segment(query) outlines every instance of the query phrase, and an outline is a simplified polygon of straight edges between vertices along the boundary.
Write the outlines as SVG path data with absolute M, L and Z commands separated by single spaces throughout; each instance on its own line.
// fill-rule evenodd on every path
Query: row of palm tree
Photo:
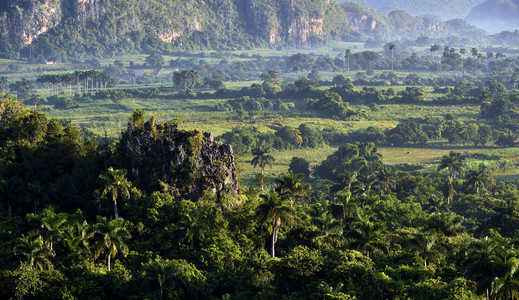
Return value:
M 91 225 L 84 221 L 72 221 L 73 217 L 64 213 L 56 213 L 54 207 L 47 207 L 37 214 L 29 214 L 27 218 L 30 224 L 33 224 L 34 229 L 29 234 L 17 239 L 13 250 L 14 254 L 22 258 L 21 266 L 42 270 L 53 268 L 52 258 L 56 256 L 56 251 L 60 251 L 66 255 L 72 256 L 81 255 L 81 253 L 92 253 L 94 259 L 98 259 L 102 255 L 106 255 L 108 270 L 111 271 L 111 259 L 120 252 L 126 256 L 128 252 L 128 248 L 125 241 L 131 237 L 124 224 L 124 220 L 120 218 L 119 219 L 109 220 L 105 217 L 98 216 L 96 224 Z M 59 245 L 58 250 L 56 245 Z
M 114 82 L 114 78 L 105 73 L 96 70 L 80 71 L 78 70 L 73 73 L 63 74 L 52 74 L 42 75 L 37 78 L 37 82 L 41 84 L 50 84 L 53 88 L 53 94 L 59 94 L 59 87 L 62 85 L 68 85 L 70 95 L 72 92 L 72 85 L 75 83 L 77 87 L 77 93 L 81 93 L 82 87 L 84 90 L 84 92 L 92 91 L 98 89 L 105 89 Z
M 346 193 L 350 197 L 353 195 L 358 195 L 371 196 L 373 193 L 378 194 L 396 188 L 397 178 L 397 174 L 394 170 L 386 168 L 381 168 L 380 170 L 369 175 L 360 175 L 356 172 L 350 172 L 346 170 L 343 172 L 338 174 L 336 179 L 337 183 L 334 187 L 333 190 Z

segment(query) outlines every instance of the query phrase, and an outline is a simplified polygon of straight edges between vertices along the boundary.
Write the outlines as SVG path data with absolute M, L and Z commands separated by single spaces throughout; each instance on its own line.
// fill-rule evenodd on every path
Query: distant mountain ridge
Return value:
M 393 39 L 394 38 L 402 37 L 414 39 L 420 36 L 437 37 L 443 37 L 454 36 L 463 37 L 465 36 L 476 37 L 484 35 L 484 31 L 480 30 L 461 19 L 457 19 L 446 21 L 440 21 L 432 18 L 424 17 L 416 17 L 403 10 L 395 10 L 386 15 L 362 4 L 351 2 L 344 2 L 342 6 L 348 18 L 350 26 L 354 29 L 366 34 Z
M 458 0 L 454 1 L 450 0 L 415 0 L 411 1 L 407 0 L 358 0 L 354 1 L 348 0 L 341 0 L 338 2 L 357 2 L 381 11 L 388 13 L 392 10 L 404 10 L 415 16 L 422 16 L 426 15 L 431 16 L 438 16 L 445 20 L 461 18 L 465 18 L 469 13 L 472 8 L 484 2 L 486 0 Z
M 519 28 L 519 0 L 488 0 L 472 9 L 466 20 L 482 28 L 488 28 L 488 30 L 493 32 L 508 31 L 512 31 Z
M 428 17 L 416 17 L 403 10 L 395 10 L 386 15 L 359 3 L 347 2 L 341 5 L 335 0 L 117 0 L 2 0 L 0 4 L 0 57 L 7 58 L 23 57 L 42 60 L 81 59 L 128 53 L 168 53 L 201 49 L 240 49 L 276 46 L 310 47 L 324 44 L 331 40 L 363 40 L 368 36 L 374 36 L 381 39 L 416 38 L 420 36 L 441 37 L 477 37 L 485 34 L 461 19 L 442 21 Z M 481 0 L 460 0 L 468 7 Z M 433 0 L 421 0 L 412 3 L 421 3 L 426 8 Z M 393 0 L 382 4 L 395 5 L 406 1 Z M 361 0 L 379 5 L 382 1 Z

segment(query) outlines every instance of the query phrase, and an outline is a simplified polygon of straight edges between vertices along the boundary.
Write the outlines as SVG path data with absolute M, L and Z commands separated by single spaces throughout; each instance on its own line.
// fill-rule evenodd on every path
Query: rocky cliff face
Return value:
M 68 14 L 73 17 L 79 22 L 85 24 L 89 20 L 102 16 L 106 13 L 106 9 L 101 0 L 73 0 L 71 4 L 72 9 L 68 11 Z
M 203 134 L 198 131 L 187 131 L 179 130 L 176 125 L 161 124 L 157 125 L 151 119 L 142 126 L 129 126 L 120 143 L 120 154 L 126 164 L 132 181 L 138 182 L 139 186 L 145 190 L 157 190 L 161 184 L 164 189 L 176 196 L 194 199 L 208 189 L 218 195 L 237 195 L 239 191 L 236 164 L 231 146 L 213 141 L 212 134 L 208 133 Z
M 350 26 L 356 30 L 368 34 L 385 35 L 389 33 L 391 30 L 387 23 L 388 21 L 388 17 L 370 8 L 360 4 L 351 2 L 347 2 L 342 5 L 344 10 Z
M 0 27 L 5 36 L 21 39 L 24 44 L 31 44 L 33 40 L 41 34 L 46 32 L 59 24 L 62 18 L 62 12 L 61 1 L 57 0 L 49 0 L 45 1 L 24 2 L 19 4 L 12 4 L 7 7 L 7 9 L 0 13 Z
M 340 24 L 337 26 L 345 29 L 349 27 L 345 16 L 336 2 L 332 0 L 321 0 L 313 1 L 304 6 L 298 2 L 306 3 L 303 1 L 291 1 L 285 0 L 277 1 L 255 0 L 246 0 L 246 23 L 250 31 L 258 33 L 268 40 L 270 44 L 282 42 L 292 42 L 298 45 L 311 43 L 313 37 L 321 41 L 332 35 L 337 34 L 337 29 L 324 19 L 333 11 L 343 15 L 334 21 Z
M 367 31 L 374 31 L 377 27 L 377 20 L 376 20 L 371 16 L 370 16 L 363 14 L 359 14 L 347 12 L 346 15 L 349 21 L 350 26 L 356 30 Z

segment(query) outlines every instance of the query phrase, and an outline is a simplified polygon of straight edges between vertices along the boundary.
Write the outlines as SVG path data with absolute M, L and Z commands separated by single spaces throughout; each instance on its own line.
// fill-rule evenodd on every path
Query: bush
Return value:
M 289 171 L 291 171 L 295 174 L 304 174 L 307 179 L 310 175 L 309 165 L 309 161 L 304 158 L 298 157 L 292 157 L 291 162 L 289 166 Z

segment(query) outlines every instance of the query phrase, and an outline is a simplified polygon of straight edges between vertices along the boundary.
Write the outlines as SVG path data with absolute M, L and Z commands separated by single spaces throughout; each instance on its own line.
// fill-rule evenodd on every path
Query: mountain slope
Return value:
M 464 18 L 470 11 L 470 9 L 485 1 L 486 0 L 458 0 L 454 1 L 448 0 L 417 0 L 413 1 L 405 0 L 358 0 L 354 1 L 340 1 L 343 2 L 359 2 L 375 9 L 389 12 L 392 10 L 404 10 L 414 15 L 426 15 L 431 16 L 431 15 L 440 17 L 444 20 L 459 18 Z M 391 8 L 388 10 L 384 9 L 386 8 Z
M 402 10 L 396 10 L 391 12 L 387 15 L 378 12 L 373 9 L 359 3 L 345 2 L 342 6 L 348 18 L 351 27 L 368 35 L 372 35 L 382 37 L 387 39 L 402 38 L 409 38 L 414 39 L 422 35 L 432 37 L 447 37 L 452 36 L 476 38 L 485 34 L 482 30 L 479 30 L 462 19 L 451 20 L 446 22 L 426 17 L 414 17 L 407 12 Z
M 8 0 L 0 6 L 0 27 L 2 31 L 0 41 L 9 45 L 0 46 L 0 56 L 16 56 L 19 49 L 24 47 L 30 49 L 30 55 L 47 58 L 58 57 L 82 57 L 86 55 L 110 55 L 115 52 L 138 51 L 158 51 L 167 49 L 218 48 L 244 47 L 284 43 L 302 46 L 308 46 L 331 39 L 339 39 L 352 33 L 347 23 L 344 12 L 334 0 L 283 0 L 279 1 L 269 0 L 103 0 Z M 22 56 L 27 54 L 22 50 Z
M 485 28 L 490 31 L 497 32 L 506 30 L 511 31 L 519 28 L 519 0 L 489 0 L 472 9 L 466 20 L 481 28 Z

